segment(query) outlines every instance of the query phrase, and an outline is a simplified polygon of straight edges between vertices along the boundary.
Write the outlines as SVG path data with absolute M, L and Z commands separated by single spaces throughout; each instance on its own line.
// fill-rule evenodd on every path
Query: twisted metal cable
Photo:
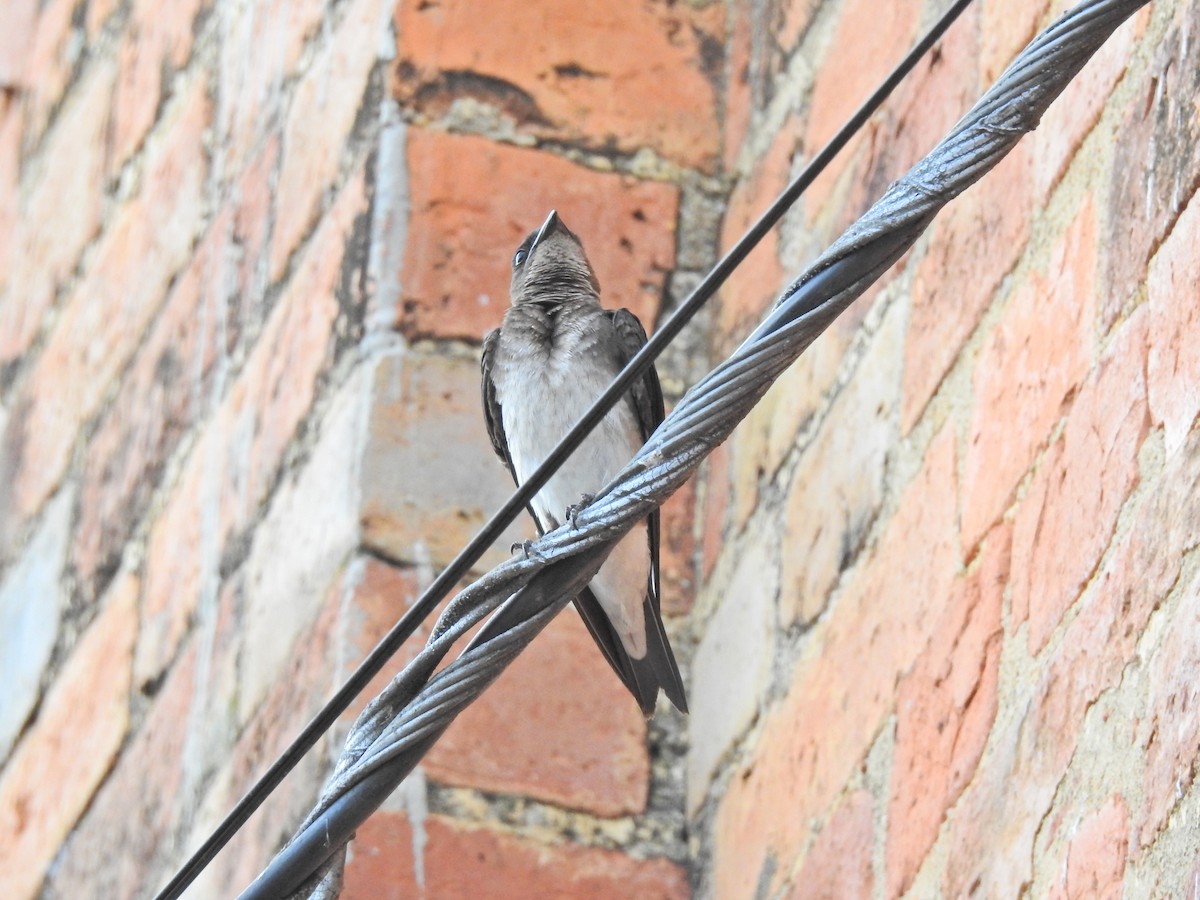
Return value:
M 595 574 L 618 539 L 681 486 L 704 458 L 729 435 L 776 379 L 847 306 L 909 249 L 943 206 L 994 167 L 1022 136 L 1034 128 L 1044 111 L 1113 31 L 1148 0 L 1086 0 L 1036 37 L 942 142 L 898 181 L 787 290 L 747 340 L 727 359 L 691 389 L 623 471 L 578 516 L 574 525 L 565 525 L 532 543 L 529 554 L 503 563 L 460 593 L 440 618 L 426 648 L 363 713 L 353 727 L 331 782 L 295 837 L 242 896 L 257 900 L 287 896 L 336 897 L 346 843 L 356 827 L 393 791 L 442 732 Z M 478 640 L 426 684 L 425 680 L 457 638 L 495 609 L 486 640 Z

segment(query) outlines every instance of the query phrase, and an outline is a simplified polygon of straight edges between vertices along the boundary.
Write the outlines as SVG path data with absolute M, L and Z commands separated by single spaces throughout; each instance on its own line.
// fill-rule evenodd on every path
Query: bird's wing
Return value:
M 635 669 L 641 664 L 649 665 L 668 697 L 679 710 L 687 712 L 685 693 L 678 667 L 666 636 L 661 617 L 660 558 L 660 511 L 656 509 L 648 516 L 647 525 L 651 557 L 651 576 L 645 604 L 648 646 L 647 657 L 641 663 L 634 662 Z M 660 382 L 653 364 L 632 386 L 628 396 L 638 421 L 643 441 L 648 439 L 665 418 L 665 406 Z M 647 342 L 646 332 L 637 317 L 628 308 L 608 311 L 617 339 L 618 364 L 624 367 Z

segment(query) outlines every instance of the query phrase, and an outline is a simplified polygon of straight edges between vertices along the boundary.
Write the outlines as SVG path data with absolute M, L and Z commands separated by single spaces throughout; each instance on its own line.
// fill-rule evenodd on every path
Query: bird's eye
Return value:
M 516 252 L 513 259 L 513 269 L 520 267 L 526 260 L 528 252 L 525 248 L 519 248 Z

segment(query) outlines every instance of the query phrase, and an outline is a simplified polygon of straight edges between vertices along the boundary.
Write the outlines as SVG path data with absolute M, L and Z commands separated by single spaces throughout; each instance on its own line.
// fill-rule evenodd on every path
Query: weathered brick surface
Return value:
M 25 896 L 35 891 L 64 838 L 91 801 L 92 795 L 116 757 L 128 727 L 131 674 L 130 660 L 136 626 L 137 579 L 129 575 L 115 583 L 99 614 L 69 658 L 41 706 L 37 720 L 21 742 L 0 779 L 0 888 L 6 896 Z
M 689 896 L 686 875 L 678 866 L 665 859 L 636 860 L 613 851 L 560 844 L 539 843 L 510 833 L 455 822 L 440 816 L 430 816 L 416 823 L 395 812 L 376 815 L 361 831 L 348 869 L 344 898 L 396 898 L 414 896 L 452 900 L 472 898 L 504 898 L 525 896 L 570 897 L 604 900 L 635 896 L 656 900 L 672 900 Z
M 586 242 L 609 305 L 631 307 L 652 329 L 671 297 L 732 242 L 942 8 L 932 1 L 652 2 L 612 11 L 558 0 L 507 2 L 14 0 L 0 36 L 0 474 L 0 882 L 8 895 L 147 896 L 157 889 L 511 489 L 485 438 L 478 398 L 478 339 L 503 316 L 512 249 L 555 206 Z M 1166 0 L 1125 25 L 1012 156 L 951 205 L 910 253 L 819 338 L 664 512 L 664 605 L 693 711 L 645 722 L 569 611 L 461 718 L 352 844 L 346 896 L 821 897 L 1187 896 L 1196 882 L 1196 706 L 1200 445 L 1195 288 L 1198 272 L 1197 0 Z M 1071 0 L 975 3 L 690 328 L 685 372 L 666 372 L 673 391 L 740 340 L 775 292 L 940 136 L 1028 39 Z M 244 889 L 308 810 L 362 696 L 191 891 L 222 898 Z M 478 566 L 499 562 L 533 528 L 523 517 Z M 427 622 L 369 689 L 376 691 L 429 633 Z
M 407 140 L 408 169 L 411 188 L 410 213 L 402 274 L 403 292 L 398 324 L 406 334 L 479 340 L 486 331 L 498 325 L 507 307 L 512 254 L 525 235 L 539 226 L 550 209 L 557 209 L 568 226 L 580 236 L 599 280 L 605 306 L 631 308 L 650 332 L 656 320 L 666 274 L 674 265 L 674 235 L 679 190 L 670 184 L 637 180 L 625 175 L 597 172 L 546 153 L 499 144 L 474 136 L 463 136 L 422 129 L 410 129 Z
M 1011 297 L 1002 320 L 985 340 L 974 370 L 975 410 L 971 422 L 964 469 L 963 546 L 972 547 L 1009 504 L 1014 489 L 1063 411 L 1063 403 L 1087 373 L 1092 360 L 1096 245 L 1093 204 L 1086 199 L 1062 241 L 1054 248 L 1045 278 L 1037 274 Z M 1020 420 L 1020 429 L 1010 426 Z
M 714 82 L 719 76 L 725 8 L 722 4 L 687 5 L 654 3 L 624 8 L 620 16 L 565 0 L 545 0 L 537 4 L 475 1 L 433 6 L 409 0 L 398 5 L 397 19 L 400 44 L 392 87 L 402 101 L 429 115 L 443 112 L 458 98 L 494 105 L 521 130 L 600 149 L 630 152 L 646 147 L 683 164 L 705 169 L 712 167 L 719 147 Z

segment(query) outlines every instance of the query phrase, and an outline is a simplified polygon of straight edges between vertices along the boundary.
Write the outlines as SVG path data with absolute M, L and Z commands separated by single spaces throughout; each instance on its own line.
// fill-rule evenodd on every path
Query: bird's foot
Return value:
M 570 505 L 566 511 L 567 518 L 573 529 L 578 529 L 577 518 L 578 514 L 592 502 L 595 498 L 595 494 L 585 493 L 581 495 L 580 503 Z
M 510 553 L 515 554 L 519 548 L 523 551 L 524 559 L 529 559 L 531 555 L 532 540 L 514 542 L 510 547 Z

